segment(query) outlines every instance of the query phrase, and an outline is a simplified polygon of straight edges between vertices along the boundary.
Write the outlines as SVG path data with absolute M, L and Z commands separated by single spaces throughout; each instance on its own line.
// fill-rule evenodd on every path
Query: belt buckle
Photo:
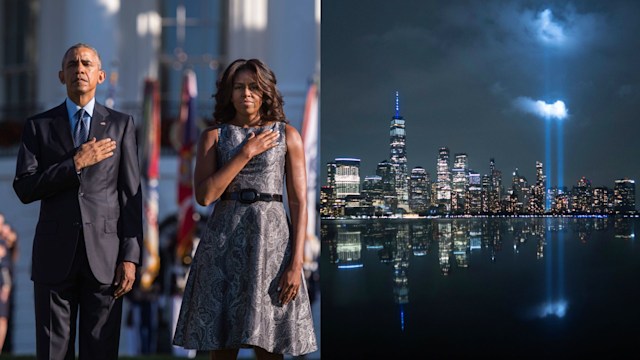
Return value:
M 247 204 L 250 204 L 255 202 L 258 201 L 259 193 L 254 189 L 241 189 L 239 193 L 239 202 Z

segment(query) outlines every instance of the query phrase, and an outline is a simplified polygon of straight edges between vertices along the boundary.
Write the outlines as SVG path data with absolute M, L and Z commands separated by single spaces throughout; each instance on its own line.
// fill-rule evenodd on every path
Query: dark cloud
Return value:
M 471 167 L 482 174 L 487 173 L 489 158 L 494 158 L 508 181 L 510 173 L 516 168 L 529 179 L 534 179 L 535 161 L 552 162 L 545 165 L 551 173 L 552 186 L 560 180 L 571 187 L 582 175 L 590 178 L 595 185 L 613 186 L 614 179 L 629 177 L 640 181 L 640 166 L 635 165 L 640 154 L 637 146 L 640 74 L 636 69 L 640 59 L 639 23 L 640 3 L 629 1 L 481 1 L 393 1 L 373 0 L 365 3 L 354 1 L 322 2 L 322 82 L 321 157 L 323 165 L 339 156 L 359 157 L 362 161 L 361 176 L 373 174 L 378 162 L 389 157 L 389 121 L 393 115 L 395 91 L 399 91 L 401 111 L 406 120 L 408 161 L 410 167 L 422 166 L 434 177 L 438 147 L 448 146 L 452 153 L 463 152 L 468 154 Z M 531 121 L 533 115 L 514 109 L 514 100 L 527 98 L 552 104 L 559 100 L 565 103 L 571 115 L 561 123 L 547 126 L 543 120 Z M 564 160 L 563 176 L 558 176 L 557 159 L 561 155 Z M 553 156 L 545 153 L 551 147 Z

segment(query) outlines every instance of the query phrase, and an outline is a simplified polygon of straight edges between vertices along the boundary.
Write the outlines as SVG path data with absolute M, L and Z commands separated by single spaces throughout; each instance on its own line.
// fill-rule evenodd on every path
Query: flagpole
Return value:
M 141 275 L 140 284 L 143 290 L 150 290 L 152 285 L 159 273 L 160 266 L 159 247 L 159 230 L 158 226 L 159 198 L 158 188 L 159 180 L 160 132 L 160 106 L 158 81 L 147 79 L 144 86 L 143 127 L 143 154 L 142 158 L 143 170 L 143 175 L 145 182 L 145 200 L 144 204 L 145 226 L 143 246 L 143 263 L 141 269 Z
M 195 211 L 192 176 L 193 161 L 196 139 L 196 103 L 197 91 L 196 74 L 189 69 L 184 72 L 179 116 L 179 120 L 182 141 L 181 142 L 179 151 L 178 188 L 178 218 L 177 257 L 178 263 L 188 266 L 191 262 L 194 235 L 195 235 L 197 213 Z
M 317 220 L 319 215 L 316 209 L 318 189 L 317 190 L 318 143 L 319 119 L 319 92 L 317 80 L 314 79 L 307 92 L 303 117 L 301 135 L 304 147 L 307 179 L 307 213 L 308 215 L 306 236 L 304 250 L 305 252 L 303 269 L 308 282 L 310 292 L 314 289 L 313 277 L 316 273 L 318 269 L 318 264 L 317 259 L 320 253 L 320 241 L 318 237 Z M 313 299 L 315 294 L 310 293 L 310 298 Z
M 178 314 L 182 301 L 182 294 L 187 281 L 194 251 L 196 246 L 195 237 L 199 213 L 195 211 L 195 205 L 193 189 L 193 175 L 192 164 L 196 141 L 196 120 L 197 116 L 196 109 L 197 87 L 196 74 L 190 69 L 184 70 L 177 126 L 179 144 L 177 144 L 178 158 L 177 204 L 178 208 L 175 260 L 173 268 L 175 279 L 175 289 L 177 290 L 172 299 L 173 310 L 172 315 L 172 336 L 174 335 Z M 192 358 L 196 356 L 196 351 L 184 349 L 173 345 L 173 354 Z

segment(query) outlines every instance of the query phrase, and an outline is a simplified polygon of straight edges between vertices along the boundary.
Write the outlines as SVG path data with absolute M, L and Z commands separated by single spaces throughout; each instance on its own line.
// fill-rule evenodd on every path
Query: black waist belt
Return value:
M 242 203 L 250 204 L 259 201 L 275 201 L 282 202 L 282 195 L 278 194 L 259 193 L 254 189 L 243 189 L 236 192 L 224 192 L 219 199 L 224 200 L 234 200 L 238 201 Z

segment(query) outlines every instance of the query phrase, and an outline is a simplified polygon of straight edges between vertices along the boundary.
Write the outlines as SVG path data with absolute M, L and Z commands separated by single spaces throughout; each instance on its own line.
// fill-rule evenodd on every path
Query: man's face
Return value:
M 59 73 L 60 82 L 66 85 L 67 93 L 70 98 L 78 98 L 84 95 L 90 95 L 92 98 L 95 94 L 96 86 L 104 81 L 106 76 L 104 72 L 101 68 L 100 60 L 94 51 L 88 48 L 81 47 L 72 50 L 67 53 L 63 62 L 62 69 Z

